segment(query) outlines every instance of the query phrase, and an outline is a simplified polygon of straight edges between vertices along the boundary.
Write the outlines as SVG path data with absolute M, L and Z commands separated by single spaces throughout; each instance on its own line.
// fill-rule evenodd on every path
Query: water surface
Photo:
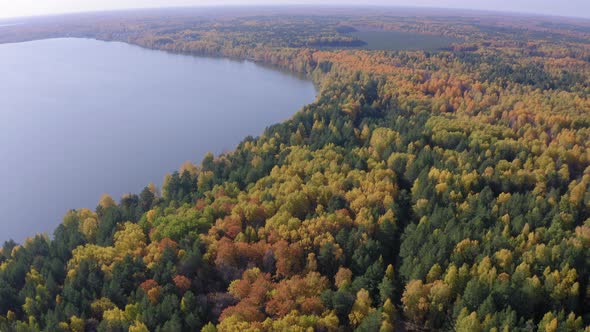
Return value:
M 148 50 L 126 44 L 83 39 L 53 39 L 33 42 L 0 45 L 0 214 L 0 242 L 12 238 L 20 242 L 27 236 L 41 232 L 51 233 L 68 209 L 83 207 L 94 208 L 101 194 L 109 193 L 117 200 L 123 193 L 138 192 L 150 182 L 160 184 L 165 173 L 176 170 L 185 160 L 200 162 L 207 151 L 218 153 L 232 149 L 247 135 L 258 135 L 269 125 L 287 119 L 303 106 L 314 100 L 316 92 L 311 82 L 248 62 L 237 62 L 225 59 L 199 58 Z

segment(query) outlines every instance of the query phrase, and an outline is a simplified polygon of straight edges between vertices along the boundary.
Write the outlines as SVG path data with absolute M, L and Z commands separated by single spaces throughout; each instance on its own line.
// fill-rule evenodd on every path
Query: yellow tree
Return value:
M 368 291 L 364 289 L 360 289 L 357 293 L 356 299 L 353 305 L 350 313 L 348 317 L 349 317 L 350 323 L 354 326 L 358 326 L 362 321 L 365 317 L 375 310 L 375 309 L 371 307 L 372 301 Z

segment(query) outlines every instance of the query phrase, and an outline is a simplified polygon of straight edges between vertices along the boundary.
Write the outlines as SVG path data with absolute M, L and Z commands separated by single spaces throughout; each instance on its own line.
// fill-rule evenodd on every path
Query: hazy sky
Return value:
M 360 4 L 423 7 L 458 8 L 521 12 L 583 17 L 590 18 L 590 0 L 368 0 L 364 1 L 340 0 L 254 0 L 250 1 L 228 0 L 0 0 L 0 18 L 50 14 L 58 13 L 133 8 L 187 6 L 212 5 L 250 5 L 263 4 L 267 5 L 288 4 L 328 4 L 332 5 L 345 4 Z

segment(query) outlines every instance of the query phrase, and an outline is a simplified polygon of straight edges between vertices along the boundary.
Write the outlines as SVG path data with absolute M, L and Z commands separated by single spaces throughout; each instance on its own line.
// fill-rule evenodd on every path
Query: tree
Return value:
M 59 304 L 58 309 L 63 312 L 68 316 L 86 317 L 91 314 L 91 304 L 94 300 L 99 298 L 104 280 L 104 274 L 95 260 L 89 259 L 83 259 L 78 266 L 73 276 L 69 277 L 64 284 L 63 295 L 63 301 Z
M 352 307 L 349 317 L 350 322 L 353 326 L 357 326 L 369 315 L 373 313 L 375 309 L 371 307 L 372 301 L 369 295 L 369 292 L 361 288 L 357 294 L 356 299 Z
M 383 303 L 388 299 L 394 298 L 395 287 L 394 285 L 395 279 L 393 266 L 390 263 L 387 267 L 386 271 L 381 283 L 379 285 L 379 294 L 380 298 Z
M 414 322 L 418 324 L 423 324 L 424 322 L 430 306 L 428 299 L 430 288 L 428 285 L 424 285 L 421 280 L 412 280 L 407 284 L 402 297 L 402 301 L 405 315 Z
M 469 314 L 467 310 L 463 309 L 457 320 L 456 326 L 456 330 L 462 332 L 471 332 L 471 331 L 475 332 L 483 330 L 481 326 L 480 322 L 475 311 Z

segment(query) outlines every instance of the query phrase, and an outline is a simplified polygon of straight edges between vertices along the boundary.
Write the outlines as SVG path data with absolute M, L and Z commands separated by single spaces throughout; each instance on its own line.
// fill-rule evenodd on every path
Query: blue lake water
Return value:
M 310 81 L 248 62 L 185 56 L 149 50 L 127 44 L 83 39 L 52 39 L 31 42 L 0 45 L 0 242 L 12 238 L 18 241 L 36 233 L 46 232 L 50 235 L 68 209 L 84 207 L 94 208 L 103 193 L 111 194 L 116 200 L 124 193 L 137 193 L 150 182 L 160 184 L 165 174 L 174 171 L 185 161 L 200 162 L 208 151 L 218 153 L 232 149 L 247 135 L 259 135 L 267 126 L 287 119 L 302 107 L 315 99 L 316 90 Z

